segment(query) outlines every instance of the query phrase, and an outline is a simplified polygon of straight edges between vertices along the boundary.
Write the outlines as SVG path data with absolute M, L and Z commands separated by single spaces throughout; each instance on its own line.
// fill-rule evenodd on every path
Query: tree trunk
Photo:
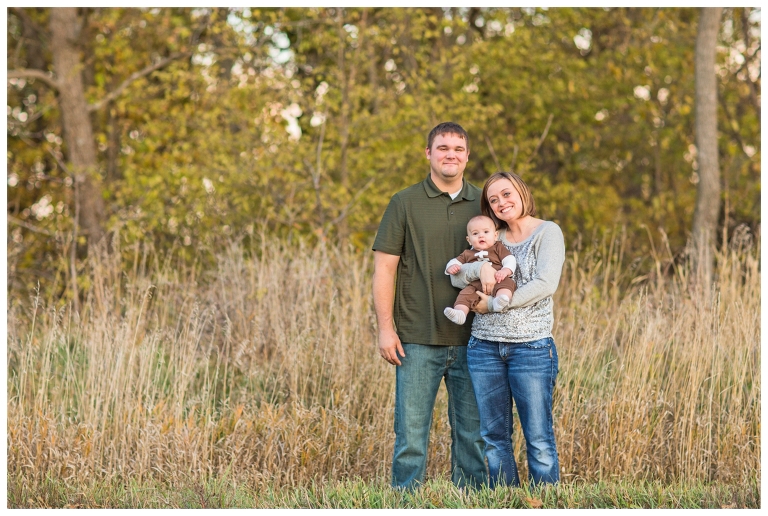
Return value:
M 81 21 L 78 17 L 77 8 L 52 8 L 50 18 L 51 46 L 54 69 L 59 81 L 59 105 L 62 119 L 64 138 L 69 155 L 69 160 L 75 179 L 78 183 L 80 195 L 80 225 L 90 243 L 96 243 L 103 235 L 102 223 L 105 211 L 100 179 L 97 168 L 97 152 L 81 74 L 83 65 L 78 47 L 78 38 L 81 28 Z
M 717 89 L 715 71 L 716 43 L 719 30 L 722 8 L 701 8 L 695 50 L 695 137 L 698 159 L 698 185 L 692 232 L 695 270 L 699 279 L 709 285 L 713 279 L 714 257 L 714 246 L 721 201 L 720 173 L 718 159 L 717 120 Z

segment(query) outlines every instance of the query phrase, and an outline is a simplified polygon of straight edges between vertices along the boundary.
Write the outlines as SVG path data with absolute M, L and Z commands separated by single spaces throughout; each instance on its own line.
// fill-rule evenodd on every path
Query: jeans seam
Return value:
M 554 436 L 554 420 L 552 411 L 553 395 L 557 372 L 556 369 L 554 355 L 554 341 L 550 336 L 550 381 L 548 397 L 548 409 L 547 413 L 549 434 L 548 437 L 552 444 L 552 450 L 555 456 L 554 459 L 556 470 L 551 472 L 552 477 L 559 479 L 559 459 Z
M 507 410 L 505 416 L 506 425 L 505 426 L 505 436 L 511 437 L 505 441 L 508 448 L 509 458 L 510 456 L 512 461 L 515 461 L 514 454 L 514 449 L 511 438 L 513 429 L 512 426 L 512 421 L 513 415 L 511 410 Z M 513 396 L 509 384 L 509 379 L 507 379 L 508 401 L 508 405 L 512 403 Z M 513 479 L 505 479 L 505 483 L 510 481 Z
M 515 460 L 514 453 L 514 449 L 511 438 L 513 429 L 512 427 L 513 421 L 513 417 L 512 410 L 507 410 L 505 414 L 505 436 L 509 436 L 509 439 L 505 439 L 505 443 L 507 448 L 507 452 L 512 462 L 509 466 L 512 471 L 512 465 Z M 513 396 L 509 382 L 509 377 L 507 372 L 507 379 L 506 383 L 507 391 L 507 406 L 512 405 Z M 510 347 L 508 343 L 499 344 L 508 353 Z M 502 352 L 499 352 L 500 357 L 505 364 L 507 361 L 507 356 L 502 356 Z M 513 479 L 504 479 L 505 483 L 513 481 Z M 501 473 L 501 463 L 499 466 L 499 473 Z

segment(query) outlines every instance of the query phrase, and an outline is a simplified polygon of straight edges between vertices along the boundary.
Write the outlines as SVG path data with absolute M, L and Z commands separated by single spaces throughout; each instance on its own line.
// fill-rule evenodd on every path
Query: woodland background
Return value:
M 761 185 L 761 10 L 752 8 L 698 9 L 644 8 L 342 8 L 10 8 L 7 12 L 7 506 L 13 507 L 760 507 L 761 408 L 760 233 Z M 549 489 L 458 492 L 447 480 L 451 443 L 445 391 L 439 393 L 430 442 L 427 486 L 412 498 L 389 489 L 395 374 L 376 352 L 376 320 L 371 300 L 372 238 L 391 194 L 424 178 L 428 170 L 424 152 L 428 130 L 446 119 L 458 122 L 469 131 L 471 155 L 465 176 L 479 186 L 496 170 L 515 170 L 531 185 L 541 217 L 557 221 L 565 233 L 567 253 L 556 301 L 555 335 L 561 364 L 553 404 L 562 483 Z M 513 441 L 524 477 L 524 443 L 516 431 Z M 711 254 L 710 273 L 701 273 L 702 249 Z M 715 239 L 697 247 L 698 226 Z
M 532 186 L 540 216 L 559 223 L 571 248 L 618 229 L 627 232 L 627 256 L 638 265 L 654 247 L 669 245 L 675 256 L 683 257 L 690 234 L 699 174 L 694 129 L 694 55 L 698 10 L 683 8 L 354 8 L 141 8 L 9 8 L 7 15 L 8 106 L 7 110 L 8 292 L 26 294 L 40 282 L 57 298 L 66 300 L 89 285 L 83 274 L 89 245 L 108 233 L 125 245 L 140 241 L 205 264 L 225 242 L 248 240 L 256 233 L 337 240 L 367 250 L 391 193 L 422 179 L 428 170 L 422 153 L 429 128 L 446 119 L 460 123 L 470 132 L 471 155 L 466 174 L 478 186 L 495 170 L 515 170 Z M 736 229 L 760 232 L 760 165 L 761 11 L 754 8 L 724 9 L 716 44 L 718 150 L 722 199 L 717 233 L 720 242 Z

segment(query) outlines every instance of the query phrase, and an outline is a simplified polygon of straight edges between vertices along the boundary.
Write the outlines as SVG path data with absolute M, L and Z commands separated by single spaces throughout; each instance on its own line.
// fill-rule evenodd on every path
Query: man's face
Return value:
M 480 250 L 486 250 L 493 246 L 498 237 L 498 233 L 495 228 L 493 221 L 489 218 L 484 217 L 472 220 L 468 225 L 467 230 L 468 234 L 467 239 L 473 249 Z
M 432 148 L 425 151 L 430 163 L 431 172 L 439 179 L 451 183 L 457 178 L 461 178 L 464 170 L 466 166 L 469 153 L 466 140 L 461 136 L 454 134 L 442 134 L 435 137 L 433 141 Z

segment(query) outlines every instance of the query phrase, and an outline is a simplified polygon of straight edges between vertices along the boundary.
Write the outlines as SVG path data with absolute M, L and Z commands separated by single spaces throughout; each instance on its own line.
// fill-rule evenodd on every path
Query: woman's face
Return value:
M 493 212 L 499 220 L 509 222 L 517 219 L 521 217 L 523 207 L 520 195 L 510 180 L 505 178 L 500 178 L 491 184 L 487 190 L 487 200 Z

